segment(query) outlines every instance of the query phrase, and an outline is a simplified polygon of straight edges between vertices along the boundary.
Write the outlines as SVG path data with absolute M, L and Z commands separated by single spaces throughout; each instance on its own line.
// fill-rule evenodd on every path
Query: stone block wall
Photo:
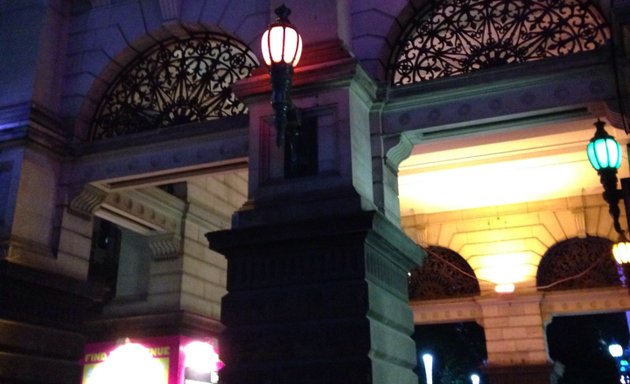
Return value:
M 514 299 L 506 298 L 483 299 L 478 301 L 481 307 L 483 316 L 482 325 L 484 327 L 489 364 L 503 366 L 525 364 L 531 365 L 536 364 L 546 364 L 549 360 L 546 348 L 543 320 L 540 303 L 541 295 L 533 295 Z
M 242 171 L 189 180 L 187 184 L 189 205 L 186 217 L 183 244 L 183 252 L 181 308 L 216 319 L 220 319 L 221 299 L 226 292 L 227 261 L 222 255 L 209 249 L 205 233 L 231 228 L 231 215 L 245 203 L 247 192 L 247 175 L 246 171 Z

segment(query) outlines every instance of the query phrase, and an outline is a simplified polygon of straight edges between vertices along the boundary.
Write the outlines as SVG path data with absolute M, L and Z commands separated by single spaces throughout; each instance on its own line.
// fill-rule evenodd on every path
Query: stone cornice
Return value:
M 612 312 L 624 312 L 630 309 L 630 296 L 626 288 L 618 287 L 609 287 L 593 289 L 544 292 L 518 293 L 506 296 L 483 296 L 437 300 L 415 301 L 410 302 L 415 324 L 426 324 L 465 321 L 476 321 L 481 324 L 482 314 L 482 306 L 489 305 L 509 305 L 514 302 L 527 303 L 539 303 L 541 310 L 544 324 L 548 324 L 554 316 L 565 315 L 579 315 Z
M 27 140 L 58 153 L 63 153 L 66 143 L 66 139 L 61 132 L 61 121 L 53 113 L 36 104 L 29 102 L 17 104 L 0 108 L 0 142 L 4 142 L 16 140 Z
M 221 119 L 221 123 L 210 122 L 197 134 L 187 134 L 186 130 L 181 129 L 173 134 L 164 136 L 152 134 L 163 141 L 156 142 L 154 137 L 128 137 L 122 142 L 118 140 L 87 144 L 82 147 L 77 144 L 77 151 L 81 148 L 75 161 L 67 167 L 68 184 L 85 184 L 90 182 L 107 180 L 103 183 L 114 188 L 123 187 L 115 183 L 131 183 L 135 186 L 143 184 L 159 184 L 159 176 L 169 175 L 165 180 L 182 179 L 216 170 L 223 167 L 246 167 L 248 148 L 247 116 L 240 116 L 236 118 Z
M 85 217 L 97 216 L 149 237 L 149 246 L 152 251 L 154 260 L 162 260 L 175 258 L 180 256 L 182 251 L 181 241 L 182 222 L 186 207 L 186 203 L 156 188 L 147 188 L 140 190 L 129 190 L 108 192 L 88 184 L 78 196 L 71 201 L 69 207 L 70 212 Z
M 292 94 L 296 97 L 311 93 L 315 90 L 325 88 L 332 88 L 349 84 L 358 72 L 358 62 L 343 45 L 338 39 L 305 46 L 300 64 L 294 69 Z M 266 65 L 262 65 L 248 78 L 243 79 L 234 84 L 233 89 L 238 98 L 247 102 L 254 100 L 268 99 L 271 91 L 270 77 Z M 370 78 L 364 72 L 360 77 Z M 374 89 L 372 93 L 376 92 L 374 87 L 365 87 Z
M 553 291 L 544 293 L 544 296 L 541 305 L 545 323 L 551 322 L 553 316 L 562 315 L 578 315 L 594 313 L 619 312 L 624 312 L 630 310 L 630 295 L 627 288 L 619 287 L 604 288 L 584 290 Z
M 476 321 L 481 324 L 482 314 L 481 307 L 472 296 L 467 298 L 419 301 L 413 301 L 409 303 L 412 311 L 415 324 L 431 324 L 464 321 Z
M 86 330 L 90 341 L 101 341 L 112 340 L 133 334 L 137 337 L 150 337 L 180 334 L 193 337 L 215 337 L 223 331 L 224 326 L 217 320 L 188 312 L 182 311 L 169 313 L 149 314 L 128 317 L 108 318 L 102 318 L 87 323 Z
M 540 116 L 549 119 L 558 114 L 577 113 L 587 114 L 590 105 L 615 97 L 615 88 L 610 63 L 606 61 L 608 54 L 606 50 L 571 56 L 570 60 L 563 58 L 543 60 L 522 65 L 507 66 L 503 69 L 469 74 L 390 89 L 383 111 L 383 130 L 385 134 L 430 130 L 439 132 L 473 126 L 483 129 L 484 125 L 496 124 L 504 120 L 525 120 L 532 117 Z

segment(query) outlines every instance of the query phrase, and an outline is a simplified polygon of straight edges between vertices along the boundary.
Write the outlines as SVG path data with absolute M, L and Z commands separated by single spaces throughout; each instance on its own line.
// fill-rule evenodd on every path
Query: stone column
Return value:
M 412 370 L 415 366 L 415 346 L 409 335 L 413 332 L 413 321 L 407 302 L 406 272 L 420 261 L 420 249 L 376 211 L 359 214 L 211 233 L 207 235 L 211 247 L 223 253 L 228 259 L 228 293 L 222 301 L 222 321 L 226 327 L 222 342 L 222 358 L 227 362 L 221 377 L 231 383 L 417 383 L 417 378 Z
M 484 298 L 478 300 L 482 310 L 483 317 L 481 321 L 485 331 L 488 357 L 485 373 L 488 379 L 488 384 L 525 384 L 550 384 L 552 367 L 547 352 L 541 304 L 542 294 L 532 294 L 511 297 Z
M 220 376 L 231 384 L 262 383 L 417 383 L 415 345 L 411 338 L 413 322 L 407 296 L 407 272 L 422 261 L 423 251 L 401 231 L 399 224 L 379 210 L 374 202 L 378 184 L 373 179 L 370 113 L 375 87 L 338 40 L 305 47 L 304 61 L 296 71 L 292 96 L 294 102 L 302 111 L 302 129 L 315 130 L 316 164 L 314 172 L 296 177 L 285 172 L 284 148 L 277 146 L 269 93 L 269 77 L 264 69 L 239 83 L 235 89 L 236 95 L 247 103 L 250 115 L 249 200 L 235 215 L 232 230 L 206 234 L 210 248 L 224 254 L 228 261 L 227 293 L 222 302 L 222 321 L 226 327 L 221 344 L 222 358 L 227 363 Z

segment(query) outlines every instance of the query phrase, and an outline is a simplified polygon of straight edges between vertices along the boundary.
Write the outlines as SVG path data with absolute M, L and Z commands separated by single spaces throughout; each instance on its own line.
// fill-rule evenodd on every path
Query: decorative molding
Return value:
M 573 0 L 549 2 L 543 1 L 498 1 L 476 0 L 463 3 L 456 0 L 448 0 L 439 3 L 427 12 L 423 10 L 417 14 L 406 34 L 399 40 L 392 78 L 393 85 L 401 85 L 467 73 L 473 71 L 594 50 L 606 44 L 610 37 L 610 32 L 605 20 L 591 0 L 578 2 Z
M 182 212 L 169 206 L 166 200 L 162 201 L 154 196 L 152 196 L 150 192 L 131 190 L 113 192 L 107 195 L 100 208 L 102 211 L 96 212 L 96 215 L 110 220 L 122 226 L 142 234 L 151 235 L 158 233 L 179 233 L 181 224 Z M 165 199 L 172 197 L 163 191 L 162 197 Z
M 181 239 L 180 235 L 185 206 L 184 202 L 156 188 L 148 188 L 140 190 L 131 190 L 118 191 L 109 193 L 91 185 L 86 185 L 82 191 L 71 203 L 69 208 L 73 213 L 89 218 L 94 215 L 142 235 L 149 236 L 149 246 L 152 252 L 154 260 L 166 260 L 180 257 L 182 253 Z
M 383 111 L 383 132 L 389 134 L 426 130 L 421 138 L 431 139 L 446 136 L 444 129 L 448 129 L 453 134 L 473 133 L 498 127 L 524 126 L 589 116 L 593 117 L 585 106 L 606 99 L 615 97 L 614 77 L 610 73 L 609 65 L 598 52 L 587 52 L 567 60 L 537 61 L 522 67 L 507 66 L 490 71 L 479 71 L 462 76 L 442 79 L 434 82 L 423 82 L 391 89 Z M 593 92 L 592 83 L 598 83 L 597 93 Z
M 422 266 L 415 268 L 410 271 L 409 283 L 409 298 L 412 300 L 428 300 L 479 295 L 480 293 L 480 286 L 475 276 L 475 272 L 462 256 L 450 249 L 438 246 L 431 246 L 426 249 L 428 255 Z
M 183 40 L 176 38 L 156 44 L 131 62 L 115 79 L 100 104 L 93 120 L 90 135 L 90 140 L 98 140 L 150 131 L 160 131 L 166 127 L 210 120 L 247 113 L 246 106 L 236 98 L 231 89 L 232 84 L 238 80 L 249 76 L 258 63 L 254 54 L 242 43 L 225 35 L 207 32 L 193 34 L 190 38 Z M 169 9 L 173 7 L 172 1 L 161 1 L 160 6 L 166 3 Z
M 180 236 L 170 233 L 162 234 L 151 236 L 149 239 L 149 246 L 152 252 L 153 260 L 159 261 L 173 259 L 180 257 L 182 254 L 182 240 Z
M 481 306 L 476 302 L 474 298 L 459 298 L 457 299 L 429 300 L 412 300 L 409 304 L 413 314 L 414 324 L 428 324 L 447 323 L 465 321 L 476 321 L 479 325 L 483 324 L 482 318 L 483 316 Z
M 612 256 L 612 240 L 599 237 L 589 236 L 585 238 L 571 238 L 557 243 L 549 248 L 539 263 L 536 278 L 536 284 L 539 290 L 552 290 L 585 289 L 589 288 L 617 286 L 621 284 L 619 272 Z
M 88 184 L 84 186 L 79 195 L 72 200 L 68 208 L 70 212 L 85 218 L 90 218 L 100 205 L 104 202 L 108 195 L 107 192 Z
M 10 261 L 25 265 L 36 264 L 48 264 L 56 258 L 56 256 L 54 252 L 48 245 L 19 236 L 11 235 L 6 241 L 1 243 L 0 247 L 5 247 L 6 259 Z
M 576 227 L 576 236 L 583 239 L 587 237 L 586 226 L 585 211 L 582 207 L 578 209 L 575 209 L 571 211 L 573 215 Z
M 247 169 L 248 137 L 248 116 L 235 116 L 187 126 L 177 126 L 162 130 L 158 136 L 153 131 L 135 135 L 132 141 L 128 136 L 82 144 L 75 147 L 76 161 L 68 168 L 69 184 L 83 184 L 94 181 L 111 180 L 124 180 L 108 183 L 112 189 L 124 187 L 161 184 L 209 173 L 219 172 L 236 168 Z
M 630 309 L 630 299 L 627 288 L 623 287 L 608 287 L 603 288 L 580 290 L 570 290 L 549 292 L 545 292 L 541 306 L 541 310 L 543 314 L 544 324 L 549 324 L 554 316 L 577 315 L 596 313 L 625 312 Z
M 412 141 L 406 133 L 403 133 L 399 135 L 392 135 L 384 138 L 384 151 L 386 154 L 385 164 L 397 173 L 400 163 L 411 155 L 414 145 Z

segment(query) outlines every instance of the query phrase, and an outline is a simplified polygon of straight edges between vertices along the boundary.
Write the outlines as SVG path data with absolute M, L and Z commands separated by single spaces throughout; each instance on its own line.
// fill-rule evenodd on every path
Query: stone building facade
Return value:
M 484 370 L 490 383 L 546 383 L 553 379 L 544 329 L 555 316 L 629 310 L 628 290 L 612 277 L 609 249 L 590 248 L 591 241 L 617 241 L 596 173 L 588 168 L 584 148 L 599 117 L 625 149 L 621 176 L 628 176 L 624 112 L 627 104 L 630 1 L 532 1 L 285 1 L 305 43 L 302 60 L 294 70 L 292 96 L 310 136 L 306 170 L 296 175 L 287 172 L 286 149 L 276 145 L 268 72 L 261 59 L 260 38 L 281 2 L 273 0 L 7 0 L 0 3 L 0 283 L 0 381 L 14 383 L 80 383 L 84 344 L 128 338 L 182 336 L 219 339 L 226 382 L 416 383 L 417 356 L 410 336 L 414 325 L 473 320 L 484 327 L 488 357 Z M 470 182 L 463 176 L 477 166 L 513 164 L 531 162 L 494 175 L 496 186 L 480 177 Z M 530 185 L 556 187 L 554 191 L 530 191 L 523 196 L 501 189 L 507 183 L 522 192 Z M 478 186 L 497 192 L 490 202 L 467 204 L 463 198 L 489 194 Z M 460 169 L 449 177 L 455 186 L 431 175 Z M 514 285 L 514 293 L 498 294 L 496 285 Z M 442 206 L 422 193 L 437 190 Z M 421 270 L 433 260 L 434 271 Z

